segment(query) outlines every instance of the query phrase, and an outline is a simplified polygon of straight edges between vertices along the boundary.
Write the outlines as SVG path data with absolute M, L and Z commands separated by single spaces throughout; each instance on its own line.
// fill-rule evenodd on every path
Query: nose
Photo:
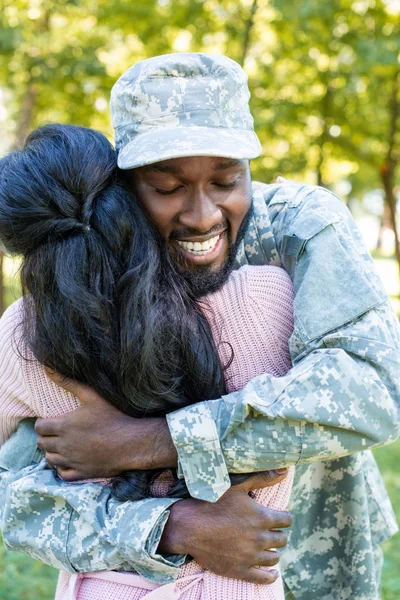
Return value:
M 220 207 L 206 191 L 200 190 L 195 190 L 190 194 L 184 207 L 179 216 L 179 223 L 186 228 L 195 230 L 202 233 L 206 233 L 215 226 L 224 221 L 224 216 Z

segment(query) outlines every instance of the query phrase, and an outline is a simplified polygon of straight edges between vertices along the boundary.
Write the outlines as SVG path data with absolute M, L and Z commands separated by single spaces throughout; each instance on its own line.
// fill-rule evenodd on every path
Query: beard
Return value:
M 180 274 L 187 284 L 193 297 L 198 300 L 201 297 L 214 292 L 221 288 L 227 280 L 234 267 L 237 253 L 240 245 L 244 237 L 253 213 L 253 207 L 252 205 L 244 218 L 239 228 L 237 236 L 235 241 L 232 240 L 230 228 L 227 229 L 228 248 L 227 255 L 222 265 L 217 269 L 213 268 L 212 265 L 203 266 L 195 268 L 186 260 L 180 256 L 174 257 L 175 264 Z

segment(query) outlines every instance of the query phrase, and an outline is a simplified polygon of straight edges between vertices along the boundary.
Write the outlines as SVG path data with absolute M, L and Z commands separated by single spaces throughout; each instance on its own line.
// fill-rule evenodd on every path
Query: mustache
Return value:
M 188 237 L 203 236 L 220 233 L 228 228 L 228 224 L 227 222 L 221 223 L 214 226 L 206 231 L 202 231 L 195 229 L 190 228 L 186 228 L 174 231 L 169 236 L 171 240 L 185 238 L 183 237 Z

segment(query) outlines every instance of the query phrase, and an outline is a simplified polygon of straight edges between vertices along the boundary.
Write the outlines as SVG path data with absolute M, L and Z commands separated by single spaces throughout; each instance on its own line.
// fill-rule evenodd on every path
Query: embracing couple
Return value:
M 116 151 L 100 133 L 74 126 L 47 125 L 31 133 L 23 149 L 0 160 L 0 240 L 7 252 L 23 256 L 21 274 L 24 296 L 7 310 L 0 322 L 0 485 L 2 535 L 7 546 L 60 569 L 58 600 L 214 599 L 374 600 L 380 598 L 381 542 L 396 533 L 395 519 L 370 448 L 393 441 L 399 432 L 400 364 L 400 327 L 352 218 L 343 203 L 327 190 L 285 181 L 269 185 L 251 184 L 250 161 L 261 153 L 248 106 L 247 78 L 241 68 L 227 57 L 202 54 L 174 54 L 141 61 L 126 72 L 114 86 L 111 99 Z

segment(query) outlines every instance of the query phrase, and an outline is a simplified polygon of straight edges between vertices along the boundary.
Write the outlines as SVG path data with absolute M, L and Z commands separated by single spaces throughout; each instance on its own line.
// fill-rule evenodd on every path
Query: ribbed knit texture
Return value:
M 293 327 L 293 292 L 289 276 L 279 267 L 245 267 L 233 273 L 223 288 L 203 301 L 204 311 L 210 323 L 222 363 L 226 366 L 226 384 L 229 392 L 243 388 L 249 380 L 262 373 L 283 376 L 291 366 L 288 343 Z M 47 417 L 59 415 L 75 409 L 79 404 L 75 397 L 54 385 L 46 376 L 42 366 L 36 362 L 21 340 L 22 301 L 18 300 L 8 309 L 0 321 L 0 443 L 4 442 L 12 433 L 21 419 L 36 416 Z M 126 574 L 127 585 L 102 579 L 82 578 L 76 596 L 77 600 L 137 600 L 157 593 L 157 598 L 176 598 L 177 590 L 181 590 L 179 597 L 183 600 L 283 600 L 284 596 L 281 579 L 269 586 L 255 585 L 218 576 L 210 572 L 203 572 L 197 562 L 193 561 L 181 568 L 174 595 L 170 596 L 170 585 L 152 592 L 128 584 L 130 575 Z M 293 478 L 293 471 L 291 467 L 288 477 L 278 485 L 256 492 L 257 502 L 275 509 L 286 510 Z M 69 589 L 70 575 L 61 571 L 55 600 L 72 600 Z M 165 496 L 172 482 L 166 472 L 153 486 L 154 496 Z M 197 575 L 198 581 L 189 587 L 188 578 Z M 31 359 L 27 361 L 22 359 L 19 352 Z M 184 576 L 187 580 L 180 582 Z

